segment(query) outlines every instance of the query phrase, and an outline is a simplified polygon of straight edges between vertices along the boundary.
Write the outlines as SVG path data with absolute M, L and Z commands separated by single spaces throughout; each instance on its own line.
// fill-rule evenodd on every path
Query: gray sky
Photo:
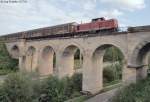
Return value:
M 0 3 L 0 35 L 22 31 L 39 28 L 41 27 L 45 27 L 57 24 L 65 23 L 70 22 L 75 22 L 79 23 L 84 22 L 88 22 L 93 18 L 101 17 L 112 18 L 117 18 L 120 26 L 131 26 L 146 25 L 150 24 L 150 19 L 149 21 L 150 15 L 149 11 L 150 9 L 150 1 L 146 0 L 23 0 L 27 2 L 9 3 Z M 1 1 L 8 1 L 6 0 L 0 0 Z

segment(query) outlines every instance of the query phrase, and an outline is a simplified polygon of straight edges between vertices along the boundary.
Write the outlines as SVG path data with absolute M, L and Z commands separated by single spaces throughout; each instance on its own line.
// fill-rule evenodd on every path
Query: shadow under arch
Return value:
M 141 66 L 142 68 L 142 66 L 144 63 L 143 64 L 144 59 L 149 51 L 150 49 L 150 42 L 148 41 L 143 41 L 137 45 L 133 51 L 131 56 L 129 60 L 130 60 L 130 61 L 129 65 L 136 68 L 137 66 L 137 68 Z
M 41 76 L 42 75 L 43 76 L 44 74 L 44 76 L 52 74 L 54 74 L 55 71 L 56 73 L 56 67 L 55 69 L 56 65 L 56 55 L 54 50 L 51 46 L 47 46 L 43 48 L 42 51 L 41 56 L 41 60 L 40 64 L 41 64 L 39 68 L 39 72 Z
M 137 70 L 137 74 L 138 72 L 137 77 L 138 79 L 142 79 L 147 77 L 147 74 L 149 61 L 148 61 L 150 57 L 150 42 L 148 41 L 143 41 L 137 45 L 133 51 L 131 56 L 130 59 L 129 67 L 132 68 L 136 68 Z
M 25 63 L 26 61 L 26 71 L 31 72 L 35 72 L 37 67 L 37 57 L 36 48 L 32 46 L 30 46 L 29 48 L 28 46 L 27 52 L 25 60 L 26 59 Z
M 114 45 L 110 44 L 104 44 L 102 45 L 101 45 L 94 50 L 92 57 L 92 62 L 93 70 L 92 68 L 93 73 L 92 71 L 93 75 L 92 75 L 94 79 L 95 81 L 96 79 L 97 84 L 97 88 L 98 86 L 100 90 L 103 89 L 104 86 L 103 81 L 104 83 L 103 79 L 104 81 L 104 74 L 103 76 L 104 72 L 103 74 L 104 68 L 104 61 L 103 63 L 105 53 L 107 49 L 113 47 L 117 49 L 118 49 L 118 50 L 121 54 L 123 57 L 122 65 L 123 63 L 122 67 L 123 67 L 121 70 L 121 75 L 123 72 L 123 70 L 125 66 L 124 65 L 124 55 L 121 49 L 118 47 Z
M 14 45 L 11 49 L 11 54 L 12 58 L 19 59 L 20 53 L 19 47 L 16 45 Z
M 61 69 L 63 72 L 61 76 L 72 76 L 75 72 L 75 67 L 74 69 L 75 65 L 75 58 L 76 52 L 78 52 L 79 50 L 80 58 L 81 60 L 79 61 L 83 60 L 83 58 L 82 53 L 79 47 L 75 45 L 68 45 L 64 50 L 62 53 L 61 57 L 62 61 L 62 69 Z M 83 61 L 80 63 L 81 65 Z

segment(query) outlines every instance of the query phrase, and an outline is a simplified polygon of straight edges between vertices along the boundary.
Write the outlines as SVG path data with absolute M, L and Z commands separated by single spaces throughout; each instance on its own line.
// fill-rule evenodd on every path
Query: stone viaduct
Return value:
M 37 71 L 42 75 L 49 75 L 54 74 L 60 77 L 60 78 L 66 76 L 71 76 L 74 72 L 73 65 L 74 67 L 74 57 L 73 59 L 74 54 L 77 49 L 80 49 L 81 52 L 83 57 L 83 64 L 82 68 L 83 78 L 83 90 L 86 91 L 90 91 L 91 93 L 95 93 L 103 89 L 103 58 L 106 48 L 113 46 L 117 47 L 121 51 L 124 56 L 124 62 L 122 74 L 122 82 L 125 83 L 131 83 L 136 82 L 137 79 L 145 78 L 147 75 L 147 71 L 148 57 L 148 53 L 150 49 L 150 27 L 148 26 L 145 26 L 141 27 L 134 27 L 137 29 L 134 31 L 130 31 L 111 33 L 98 33 L 94 34 L 92 33 L 85 36 L 62 37 L 50 38 L 29 39 L 18 39 L 14 41 L 8 41 L 5 43 L 10 54 L 13 58 L 15 58 L 19 59 L 19 67 L 21 71 L 26 71 L 30 72 L 33 71 Z M 56 57 L 56 66 L 54 69 L 53 62 L 53 58 L 55 53 Z

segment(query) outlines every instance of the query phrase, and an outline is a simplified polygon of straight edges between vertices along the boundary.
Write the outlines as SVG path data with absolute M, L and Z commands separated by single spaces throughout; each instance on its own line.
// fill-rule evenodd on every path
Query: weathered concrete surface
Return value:
M 117 88 L 115 89 L 114 89 L 110 91 L 104 92 L 106 93 L 99 94 L 94 97 L 93 97 L 86 101 L 84 102 L 110 102 L 110 100 L 114 95 L 115 97 L 116 92 L 120 89 Z

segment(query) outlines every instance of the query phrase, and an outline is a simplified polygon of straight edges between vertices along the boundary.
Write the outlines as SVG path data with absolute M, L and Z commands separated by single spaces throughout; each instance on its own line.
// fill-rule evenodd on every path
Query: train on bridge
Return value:
M 68 36 L 75 33 L 85 32 L 89 32 L 93 31 L 91 32 L 104 31 L 117 31 L 118 29 L 118 21 L 115 19 L 109 19 L 107 20 L 104 17 L 100 18 L 92 19 L 92 21 L 88 23 L 84 23 L 80 24 L 74 22 L 72 23 L 68 23 L 54 26 L 42 28 L 28 31 L 16 33 L 8 35 L 3 37 L 4 39 L 8 38 L 7 39 L 11 38 L 12 40 L 12 38 L 19 39 L 26 38 L 41 37 L 39 36 L 43 37 L 50 36 L 55 37 L 59 35 L 63 36 L 67 35 Z
M 92 19 L 92 21 L 88 23 L 84 23 L 80 24 L 74 22 L 72 23 L 68 23 L 54 26 L 48 27 L 37 29 L 21 32 L 7 35 L 8 36 L 3 36 L 4 39 L 14 38 L 15 39 L 24 39 L 38 37 L 45 37 L 49 36 L 53 37 L 62 36 L 69 36 L 73 35 L 77 33 L 87 32 L 91 32 L 108 31 L 112 31 L 110 32 L 118 31 L 118 21 L 115 19 L 106 19 L 103 17 L 100 18 Z

